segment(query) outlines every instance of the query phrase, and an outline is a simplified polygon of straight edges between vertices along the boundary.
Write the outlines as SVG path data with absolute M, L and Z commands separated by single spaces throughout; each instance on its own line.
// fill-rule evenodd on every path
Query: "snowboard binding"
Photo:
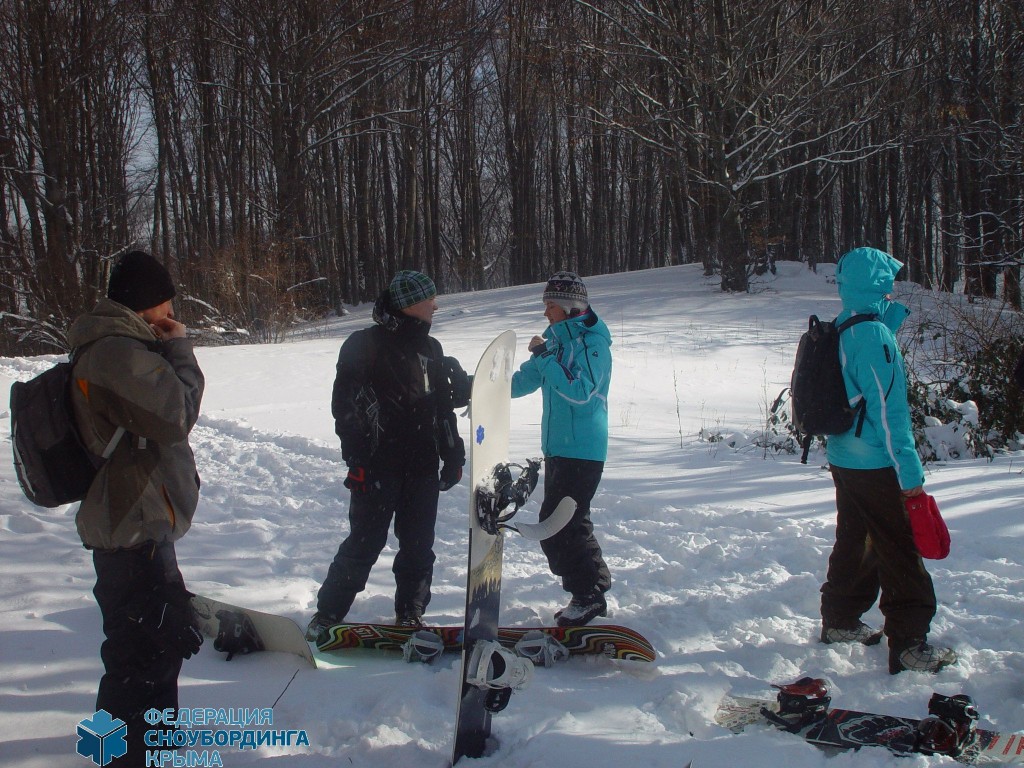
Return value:
M 516 654 L 529 660 L 536 666 L 549 667 L 559 662 L 567 660 L 570 655 L 569 650 L 555 638 L 539 630 L 535 630 L 527 633 L 517 641 L 514 647 Z
M 918 724 L 916 751 L 929 755 L 936 754 L 957 757 L 974 742 L 979 714 L 972 697 L 962 694 L 949 697 L 935 692 L 930 699 L 928 707 L 929 716 Z
M 508 522 L 527 501 L 538 482 L 541 459 L 528 459 L 526 466 L 514 463 L 497 464 L 491 474 L 493 479 L 489 487 L 478 488 L 476 495 L 476 510 L 480 527 L 489 535 L 496 535 L 502 530 L 519 531 L 516 527 Z M 519 476 L 513 480 L 512 473 L 513 466 L 521 470 Z
M 478 641 L 472 650 L 466 683 L 488 691 L 483 705 L 488 712 L 496 713 L 505 709 L 513 692 L 523 690 L 532 679 L 533 665 L 529 659 L 516 656 L 513 652 L 505 648 L 495 641 Z
M 404 661 L 409 662 L 416 662 L 431 663 L 444 652 L 444 643 L 440 635 L 429 630 L 419 630 L 412 635 L 402 647 Z
M 766 708 L 760 710 L 761 715 L 768 721 L 787 732 L 796 733 L 824 718 L 827 714 L 831 699 L 827 694 L 827 686 L 824 680 L 817 678 L 804 677 L 790 684 L 772 686 L 779 690 L 777 697 L 780 711 L 775 712 Z
M 226 610 L 219 610 L 216 614 L 219 621 L 218 632 L 214 642 L 214 650 L 227 653 L 227 661 L 231 660 L 238 652 L 244 655 L 257 651 L 264 651 L 264 645 L 256 630 L 252 620 L 244 613 Z

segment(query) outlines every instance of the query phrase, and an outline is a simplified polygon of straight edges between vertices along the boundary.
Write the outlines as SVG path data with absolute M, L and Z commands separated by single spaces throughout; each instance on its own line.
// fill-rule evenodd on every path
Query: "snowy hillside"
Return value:
M 653 767 L 786 765 L 790 768 L 944 764 L 941 758 L 892 758 L 883 749 L 831 757 L 789 735 L 755 727 L 735 736 L 711 721 L 723 693 L 764 693 L 768 683 L 809 675 L 829 677 L 836 705 L 921 716 L 932 691 L 973 694 L 988 727 L 1024 730 L 1023 457 L 927 466 L 927 489 L 938 499 L 954 537 L 951 557 L 929 564 L 940 603 L 931 638 L 957 648 L 961 663 L 937 676 L 887 674 L 885 648 L 825 646 L 817 642 L 819 593 L 834 532 L 834 492 L 820 453 L 803 467 L 795 455 L 770 456 L 751 444 L 772 399 L 787 384 L 796 342 L 810 312 L 832 317 L 839 309 L 833 285 L 799 265 L 783 263 L 748 295 L 724 295 L 695 265 L 587 279 L 591 300 L 613 334 L 614 373 L 610 398 L 611 452 L 592 515 L 614 579 L 609 620 L 634 627 L 650 638 L 660 656 L 654 665 L 582 658 L 545 670 L 493 720 L 499 750 L 469 766 L 588 768 L 632 764 Z M 329 405 L 338 347 L 348 333 L 369 323 L 368 305 L 324 328 L 320 338 L 278 345 L 199 349 L 198 356 L 208 380 L 202 416 L 191 438 L 204 484 L 194 527 L 176 548 L 186 582 L 195 591 L 307 623 L 317 588 L 347 528 L 347 496 Z M 442 767 L 449 761 L 459 672 L 455 655 L 429 667 L 367 652 L 322 656 L 319 670 L 301 670 L 289 656 L 257 654 L 227 662 L 209 644 L 183 667 L 181 706 L 274 708 L 274 729 L 305 729 L 310 746 L 221 752 L 224 765 Z M 75 725 L 94 711 L 101 635 L 90 555 L 79 545 L 71 507 L 49 511 L 31 506 L 20 493 L 8 460 L 0 468 L 0 767 L 81 768 L 92 764 L 75 753 Z M 540 285 L 441 297 L 433 333 L 470 371 L 489 340 L 509 327 L 519 334 L 519 361 L 530 337 L 544 328 Z M 458 624 L 464 605 L 468 488 L 465 481 L 440 499 L 431 623 Z M 502 624 L 545 623 L 566 600 L 535 543 L 513 538 L 506 545 Z M 392 547 L 387 547 L 349 619 L 386 621 L 393 615 Z M 511 454 L 520 459 L 539 454 L 540 396 L 513 401 Z M 49 366 L 54 358 L 0 359 L 0 439 L 9 446 L 8 386 Z M 719 443 L 698 439 L 702 429 L 729 437 Z M 522 514 L 535 520 L 537 499 Z

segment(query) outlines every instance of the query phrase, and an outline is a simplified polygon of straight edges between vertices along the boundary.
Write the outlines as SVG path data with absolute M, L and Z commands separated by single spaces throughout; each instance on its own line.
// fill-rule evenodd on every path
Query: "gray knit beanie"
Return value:
M 588 293 L 585 285 L 581 278 L 576 273 L 569 271 L 560 271 L 551 276 L 546 284 L 543 296 L 543 301 L 551 301 L 557 304 L 566 312 L 573 310 L 586 310 L 589 306 Z

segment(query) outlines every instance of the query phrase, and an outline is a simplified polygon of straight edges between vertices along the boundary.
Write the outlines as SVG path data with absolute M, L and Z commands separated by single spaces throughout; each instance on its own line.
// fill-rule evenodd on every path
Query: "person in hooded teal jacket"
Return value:
M 879 249 L 859 247 L 843 255 L 836 266 L 836 280 L 843 309 L 835 321 L 837 325 L 856 315 L 873 315 L 876 321 L 853 324 L 840 336 L 840 359 L 851 409 L 864 408 L 863 427 L 829 437 L 826 450 L 836 490 L 837 513 L 836 540 L 829 562 L 826 583 L 821 587 L 822 642 L 879 643 L 881 634 L 864 624 L 860 617 L 877 601 L 885 619 L 884 634 L 888 637 L 890 674 L 909 670 L 935 672 L 957 660 L 952 649 L 934 647 L 925 641 L 937 606 L 933 584 L 916 547 L 903 501 L 923 492 L 924 472 L 913 437 L 904 362 L 894 333 L 909 315 L 909 309 L 889 298 L 902 263 Z
M 561 578 L 564 589 L 572 595 L 569 605 L 554 615 L 560 626 L 579 626 L 607 613 L 605 594 L 611 586 L 611 577 L 595 534 L 589 507 L 602 475 L 608 447 L 608 394 L 612 368 L 610 331 L 590 306 L 586 286 L 579 276 L 571 272 L 558 272 L 550 278 L 543 294 L 548 328 L 529 342 L 530 356 L 512 378 L 512 397 L 521 397 L 541 389 L 543 402 L 541 443 L 545 461 L 544 494 L 539 520 L 547 520 L 563 497 L 572 497 L 577 507 L 571 522 L 555 535 L 540 543 L 553 573 Z

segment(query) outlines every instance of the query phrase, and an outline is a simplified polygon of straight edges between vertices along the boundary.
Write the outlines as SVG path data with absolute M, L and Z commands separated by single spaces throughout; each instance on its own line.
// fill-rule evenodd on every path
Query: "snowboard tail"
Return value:
M 310 667 L 315 668 L 316 664 L 309 645 L 306 641 L 302 629 L 291 619 L 230 604 L 202 595 L 195 595 L 191 602 L 197 626 L 203 634 L 214 639 L 214 649 L 228 653 L 228 661 L 237 654 L 265 651 L 290 653 L 303 659 Z

